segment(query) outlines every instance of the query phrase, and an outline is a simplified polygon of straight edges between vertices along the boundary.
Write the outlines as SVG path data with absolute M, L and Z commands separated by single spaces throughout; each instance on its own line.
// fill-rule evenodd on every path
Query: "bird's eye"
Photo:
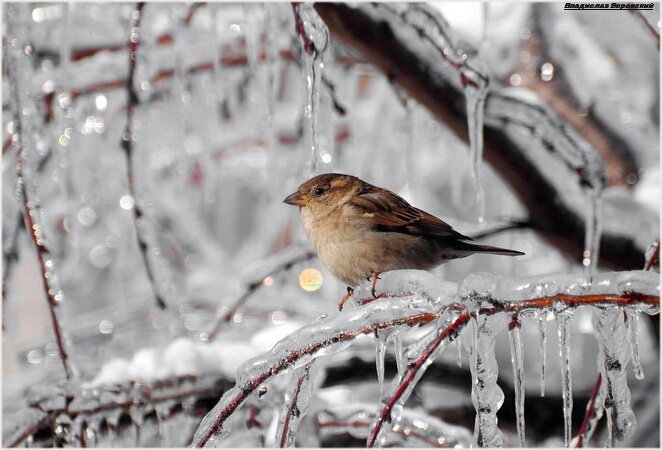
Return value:
M 320 196 L 325 193 L 325 189 L 321 187 L 317 187 L 319 188 L 314 189 L 313 194 L 315 196 Z

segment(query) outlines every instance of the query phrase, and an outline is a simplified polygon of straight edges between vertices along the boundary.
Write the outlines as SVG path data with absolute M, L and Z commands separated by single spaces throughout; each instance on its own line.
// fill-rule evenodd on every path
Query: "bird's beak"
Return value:
M 307 204 L 306 200 L 302 197 L 298 191 L 291 194 L 284 199 L 283 202 L 290 205 L 299 206 L 304 206 Z

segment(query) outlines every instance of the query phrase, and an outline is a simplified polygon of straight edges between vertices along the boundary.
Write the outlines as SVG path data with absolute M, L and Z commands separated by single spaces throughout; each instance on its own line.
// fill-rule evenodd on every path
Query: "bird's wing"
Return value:
M 359 194 L 353 197 L 349 204 L 358 210 L 373 223 L 376 230 L 439 238 L 468 240 L 472 239 L 457 232 L 450 225 L 438 218 L 424 211 L 412 206 L 404 199 L 390 191 L 370 185 L 367 185 Z

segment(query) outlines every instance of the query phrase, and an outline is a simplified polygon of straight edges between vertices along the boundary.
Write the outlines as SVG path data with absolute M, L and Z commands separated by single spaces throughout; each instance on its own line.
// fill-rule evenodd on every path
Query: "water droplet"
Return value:
M 102 111 L 106 109 L 108 104 L 107 97 L 104 95 L 97 95 L 95 98 L 95 105 L 97 109 Z
M 114 326 L 112 322 L 108 320 L 103 320 L 99 322 L 98 328 L 100 333 L 103 334 L 112 334 Z
M 554 67 L 551 63 L 547 62 L 541 66 L 541 79 L 544 81 L 549 81 L 553 78 L 554 74 Z
M 96 212 L 91 207 L 87 206 L 80 209 L 77 214 L 77 218 L 80 223 L 85 226 L 89 226 L 93 224 L 97 217 Z
M 120 207 L 123 209 L 128 210 L 132 209 L 134 207 L 135 203 L 133 196 L 127 194 L 127 195 L 122 196 L 119 203 L 120 203 Z

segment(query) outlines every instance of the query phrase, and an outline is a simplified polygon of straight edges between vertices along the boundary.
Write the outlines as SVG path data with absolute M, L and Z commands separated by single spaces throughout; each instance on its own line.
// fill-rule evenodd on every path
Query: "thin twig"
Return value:
M 306 356 L 337 343 L 351 340 L 361 335 L 371 334 L 376 331 L 405 325 L 410 326 L 425 324 L 437 318 L 437 314 L 429 313 L 419 313 L 392 320 L 369 324 L 356 329 L 343 331 L 330 338 L 315 342 L 305 347 L 292 350 L 286 356 L 263 372 L 246 383 L 219 413 L 214 422 L 200 439 L 191 444 L 196 447 L 204 447 L 209 440 L 223 425 L 226 421 L 248 397 L 251 393 L 267 380 L 293 365 L 297 361 Z
M 648 255 L 643 271 L 648 271 L 655 267 L 659 267 L 660 261 L 660 240 L 661 239 L 657 238 L 652 245 L 653 249 L 649 257 Z
M 295 416 L 298 417 L 300 413 L 297 405 L 298 399 L 303 383 L 309 379 L 310 375 L 310 369 L 312 362 L 304 366 L 302 375 L 298 379 L 292 394 L 292 398 L 288 406 L 285 417 L 279 441 L 279 447 L 284 448 L 287 442 L 287 437 L 289 430 L 291 418 Z
M 594 430 L 590 429 L 591 421 L 595 416 L 598 409 L 595 406 L 599 392 L 601 383 L 601 373 L 598 373 L 588 402 L 583 420 L 577 435 L 573 441 L 572 448 L 579 448 L 584 446 L 585 440 L 587 443 L 590 436 L 586 434 Z
M 533 228 L 533 224 L 527 220 L 523 220 L 519 221 L 513 221 L 505 225 L 489 230 L 483 231 L 470 237 L 475 240 L 483 239 L 504 232 L 514 230 L 525 229 L 529 229 Z
M 243 307 L 248 300 L 263 284 L 263 277 L 262 279 L 251 282 L 247 285 L 242 293 L 236 301 L 227 312 L 218 318 L 209 334 L 208 339 L 209 341 L 213 341 L 217 336 L 222 326 L 227 323 L 232 321 L 240 307 Z M 281 264 L 265 275 L 265 277 L 269 276 L 273 276 L 281 272 L 287 271 L 295 264 L 312 259 L 317 255 L 312 252 L 307 252 L 302 255 L 299 255 L 294 258 L 285 261 Z
M 140 393 L 146 397 L 139 400 L 142 402 L 146 401 L 151 405 L 170 402 L 174 400 L 180 400 L 192 397 L 201 398 L 212 398 L 219 394 L 219 385 L 217 379 L 211 379 L 201 380 L 203 385 L 182 389 L 176 389 L 186 382 L 199 382 L 194 376 L 179 376 L 158 380 L 145 387 Z M 72 419 L 82 416 L 94 416 L 100 413 L 121 410 L 126 411 L 136 404 L 136 399 L 130 393 L 134 388 L 134 382 L 130 382 L 116 388 L 120 391 L 127 392 L 127 399 L 120 401 L 114 401 L 98 404 L 90 402 L 90 406 L 80 408 L 56 409 L 47 411 L 48 414 L 41 419 L 27 425 L 23 431 L 12 441 L 8 443 L 6 447 L 17 447 L 25 442 L 31 436 L 38 432 L 41 428 L 48 427 L 59 414 L 66 413 Z M 85 392 L 80 395 L 86 396 Z
M 425 349 L 419 358 L 408 365 L 407 371 L 399 385 L 392 396 L 387 400 L 380 414 L 371 430 L 366 447 L 372 448 L 381 429 L 384 422 L 386 421 L 390 422 L 392 409 L 403 395 L 407 391 L 421 369 L 440 344 L 447 338 L 457 334 L 470 319 L 471 314 L 465 311 L 453 320 Z
M 293 349 L 262 373 L 256 375 L 244 384 L 219 412 L 211 425 L 197 441 L 191 442 L 194 447 L 204 447 L 207 443 L 222 427 L 225 422 L 261 384 L 290 367 L 304 356 L 311 355 L 322 349 L 341 342 L 349 341 L 361 335 L 405 325 L 410 326 L 423 325 L 437 319 L 445 308 L 433 313 L 419 313 L 387 321 L 371 323 L 358 328 L 342 331 L 332 337 L 311 343 L 304 347 Z M 607 305 L 620 306 L 644 304 L 648 306 L 659 307 L 659 297 L 633 292 L 626 292 L 622 294 L 573 295 L 565 294 L 520 301 L 491 302 L 493 306 L 479 309 L 478 314 L 492 315 L 501 312 L 518 312 L 524 309 L 546 309 L 561 304 L 569 308 L 584 306 Z M 455 320 L 461 323 L 469 319 L 461 315 Z M 456 328 L 461 324 L 456 323 Z
M 652 35 L 656 42 L 658 49 L 660 44 L 660 37 L 659 33 L 642 13 L 639 10 L 633 9 L 628 10 L 636 17 L 637 17 L 644 26 L 648 33 Z
M 59 356 L 67 379 L 73 379 L 74 371 L 69 359 L 67 347 L 64 339 L 62 327 L 57 312 L 57 307 L 62 298 L 62 294 L 55 284 L 53 273 L 51 269 L 53 263 L 52 256 L 42 237 L 43 227 L 35 223 L 34 218 L 39 216 L 38 202 L 32 198 L 26 183 L 24 172 L 27 151 L 25 147 L 21 113 L 22 109 L 21 100 L 17 81 L 15 77 L 10 84 L 11 95 L 16 116 L 15 120 L 16 138 L 14 142 L 18 150 L 16 160 L 16 174 L 19 200 L 23 211 L 23 221 L 35 248 L 40 269 L 42 286 L 46 295 L 50 316 Z M 8 69 L 11 77 L 17 76 L 16 72 L 21 64 L 14 64 L 12 68 Z
M 133 10 L 131 21 L 129 43 L 129 71 L 125 86 L 127 93 L 126 124 L 121 143 L 126 155 L 128 185 L 129 195 L 134 199 L 133 212 L 133 221 L 136 231 L 140 253 L 142 257 L 149 283 L 151 287 L 157 304 L 160 308 L 164 309 L 166 304 L 156 285 L 152 263 L 149 257 L 149 247 L 143 231 L 144 224 L 143 211 L 138 200 L 135 189 L 134 158 L 134 147 L 133 124 L 135 109 L 139 103 L 139 98 L 134 85 L 138 49 L 140 44 L 140 24 L 145 4 L 144 2 L 138 2 Z

